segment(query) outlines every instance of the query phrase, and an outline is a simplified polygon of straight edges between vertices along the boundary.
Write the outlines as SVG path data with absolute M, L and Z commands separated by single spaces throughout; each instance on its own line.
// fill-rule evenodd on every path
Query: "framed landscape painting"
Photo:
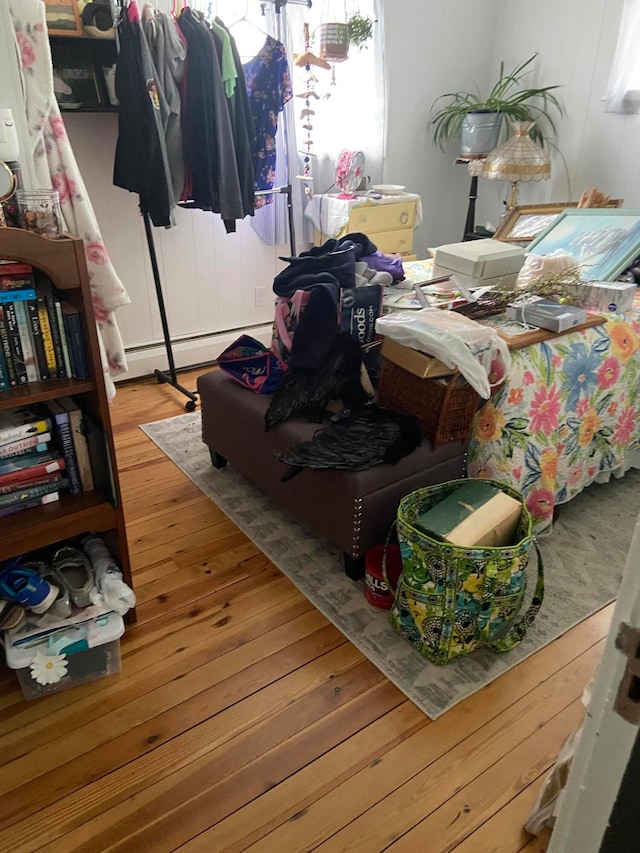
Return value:
M 593 208 L 565 209 L 528 247 L 527 251 L 532 254 L 548 255 L 561 250 L 572 255 L 580 269 L 580 278 L 584 280 L 613 281 L 640 255 L 640 210 L 632 210 Z
M 76 0 L 44 0 L 46 8 L 45 13 L 48 32 L 52 35 L 75 36 L 81 36 L 83 33 L 78 6 Z
M 511 242 L 526 246 L 540 234 L 567 208 L 577 208 L 578 201 L 542 204 L 526 205 L 517 206 L 507 214 L 494 233 L 493 239 L 498 239 L 504 242 Z M 612 199 L 607 203 L 606 208 L 619 208 L 622 203 L 622 199 Z

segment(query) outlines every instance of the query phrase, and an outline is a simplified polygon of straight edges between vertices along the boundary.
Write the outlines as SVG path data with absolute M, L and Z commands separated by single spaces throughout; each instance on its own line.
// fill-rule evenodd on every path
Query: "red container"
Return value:
M 388 578 L 395 589 L 402 570 L 402 563 L 400 549 L 398 545 L 381 545 L 371 548 L 365 555 L 365 597 L 372 605 L 388 610 L 392 607 L 395 595 L 388 587 L 383 575 L 382 564 L 384 553 L 386 548 L 386 570 Z

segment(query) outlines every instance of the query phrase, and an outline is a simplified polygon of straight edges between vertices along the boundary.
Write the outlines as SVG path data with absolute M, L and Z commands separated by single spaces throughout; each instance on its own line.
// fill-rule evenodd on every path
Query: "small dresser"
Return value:
M 414 230 L 422 221 L 420 196 L 410 193 L 405 193 L 395 196 L 386 196 L 376 199 L 365 196 L 358 196 L 353 199 L 341 199 L 336 195 L 327 194 L 313 196 L 305 210 L 305 216 L 313 224 L 314 244 L 319 245 L 332 237 L 340 237 L 352 232 L 362 232 L 368 235 L 382 253 L 389 254 L 400 254 L 405 261 L 417 259 L 413 249 Z

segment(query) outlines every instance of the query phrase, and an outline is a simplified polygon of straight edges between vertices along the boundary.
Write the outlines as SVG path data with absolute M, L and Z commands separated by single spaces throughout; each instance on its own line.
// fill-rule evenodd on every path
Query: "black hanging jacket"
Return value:
M 173 200 L 160 111 L 160 95 L 147 43 L 138 20 L 130 18 L 129 9 L 123 9 L 118 26 L 120 44 L 115 77 L 116 94 L 120 103 L 118 121 L 118 138 L 115 157 L 113 181 L 114 185 L 138 194 L 143 212 L 148 212 L 155 226 L 170 226 Z

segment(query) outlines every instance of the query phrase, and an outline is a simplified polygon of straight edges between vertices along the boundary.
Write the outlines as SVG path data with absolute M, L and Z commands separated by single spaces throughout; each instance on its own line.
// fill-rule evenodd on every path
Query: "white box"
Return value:
M 525 251 L 523 247 L 516 246 L 492 239 L 482 239 L 443 245 L 435 249 L 434 256 L 434 266 L 443 268 L 450 273 L 459 273 L 474 279 L 492 279 L 513 274 L 517 275 L 523 266 L 525 258 Z
M 611 282 L 586 282 L 577 286 L 578 290 L 577 295 L 580 306 L 590 311 L 621 314 L 632 310 L 637 287 L 635 283 L 617 281 Z
M 539 327 L 555 332 L 563 332 L 582 324 L 586 321 L 586 310 L 575 306 L 563 305 L 554 301 L 538 297 L 534 297 L 531 301 L 513 303 L 507 307 L 506 314 L 509 318 L 525 324 Z
M 446 275 L 451 277 L 452 283 L 458 282 L 462 291 L 480 287 L 491 287 L 497 290 L 514 290 L 516 285 L 518 274 L 517 272 L 484 278 L 471 276 L 434 264 L 433 271 L 433 276 L 437 277 Z
M 33 699 L 52 694 L 120 671 L 120 638 L 124 632 L 124 621 L 118 613 L 110 612 L 89 622 L 68 626 L 63 632 L 65 640 L 60 643 L 62 653 L 65 657 L 66 673 L 56 682 L 42 685 L 36 679 L 31 666 L 39 652 L 46 656 L 49 647 L 48 638 L 29 644 L 14 646 L 12 641 L 20 629 L 6 632 L 4 645 L 7 665 L 15 670 L 25 698 Z M 51 636 L 56 642 L 60 639 L 61 631 Z

